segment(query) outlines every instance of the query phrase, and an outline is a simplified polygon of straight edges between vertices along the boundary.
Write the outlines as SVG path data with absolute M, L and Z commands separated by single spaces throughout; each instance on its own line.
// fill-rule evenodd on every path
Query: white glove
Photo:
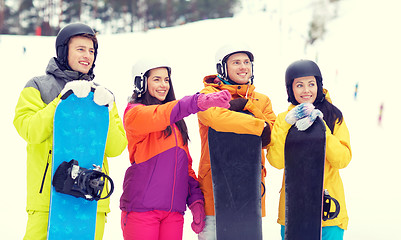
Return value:
M 317 117 L 321 117 L 319 118 L 323 119 L 323 114 L 320 110 L 316 109 L 313 109 L 311 113 L 307 116 L 303 118 L 298 120 L 295 124 L 299 131 L 304 131 L 310 127 L 313 124 Z
M 93 86 L 93 82 L 92 81 L 82 80 L 76 80 L 68 82 L 67 82 L 65 86 L 62 90 L 60 94 L 62 96 L 64 96 L 67 92 L 71 90 L 78 98 L 83 98 L 87 97 Z
M 108 90 L 105 87 L 101 86 L 96 86 L 94 92 L 94 94 L 93 101 L 97 104 L 101 106 L 108 106 L 109 112 L 113 108 L 114 100 L 114 95 Z
M 285 118 L 286 122 L 292 125 L 294 124 L 299 120 L 304 118 L 310 115 L 315 108 L 313 104 L 311 103 L 301 103 L 293 108 L 291 111 L 289 111 Z

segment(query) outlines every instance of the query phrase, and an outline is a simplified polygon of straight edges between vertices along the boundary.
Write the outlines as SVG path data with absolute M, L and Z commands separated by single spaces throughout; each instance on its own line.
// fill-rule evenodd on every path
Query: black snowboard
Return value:
M 326 146 L 325 132 L 326 128 L 322 120 L 318 117 L 310 128 L 304 131 L 300 131 L 294 126 L 291 127 L 287 135 L 285 146 L 285 219 L 285 240 L 320 240 L 321 238 L 323 190 L 323 181 L 325 158 L 325 144 Z
M 216 231 L 218 240 L 240 240 L 247 239 L 258 240 L 262 239 L 261 197 L 261 139 L 259 136 L 244 134 L 237 134 L 229 132 L 219 132 L 209 127 L 208 136 L 210 157 L 211 163 L 216 222 Z

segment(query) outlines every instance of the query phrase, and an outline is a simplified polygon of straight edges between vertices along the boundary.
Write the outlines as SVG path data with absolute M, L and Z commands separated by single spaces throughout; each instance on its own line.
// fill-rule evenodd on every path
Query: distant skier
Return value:
M 201 111 L 216 107 L 224 109 L 229 107 L 230 95 L 228 91 L 207 94 L 199 93 L 176 100 L 171 79 L 171 68 L 167 62 L 159 56 L 149 56 L 138 61 L 133 69 L 135 90 L 124 113 L 124 125 L 127 133 L 129 157 L 131 165 L 126 172 L 123 187 L 123 193 L 120 199 L 121 217 L 121 226 L 125 240 L 146 240 L 150 239 L 181 240 L 183 234 L 184 214 L 187 205 L 193 216 L 192 228 L 195 233 L 201 232 L 205 225 L 204 197 L 199 187 L 199 183 L 192 167 L 192 161 L 188 147 L 189 140 L 187 127 L 183 118 Z
M 324 189 L 327 189 L 330 195 L 339 201 L 341 210 L 337 218 L 323 222 L 322 235 L 322 240 L 338 240 L 343 239 L 344 230 L 347 229 L 348 221 L 343 185 L 341 178 L 339 174 L 339 169 L 345 168 L 349 163 L 352 155 L 351 151 L 349 133 L 341 111 L 332 104 L 327 90 L 323 88 L 322 76 L 319 68 L 315 62 L 307 60 L 300 60 L 291 64 L 287 69 L 285 78 L 288 100 L 291 104 L 288 110 L 278 115 L 277 119 L 273 128 L 271 138 L 271 143 L 268 148 L 267 158 L 272 166 L 280 169 L 284 169 L 284 146 L 287 134 L 293 122 L 301 130 L 306 130 L 314 121 L 319 115 L 323 115 L 323 119 L 326 124 L 326 160 L 324 178 Z M 284 240 L 285 224 L 285 186 L 283 185 L 280 196 L 278 223 L 281 225 L 281 235 Z
M 230 109 L 212 108 L 206 111 L 198 113 L 199 128 L 201 139 L 201 156 L 199 168 L 199 177 L 200 185 L 205 197 L 206 225 L 205 230 L 198 235 L 200 240 L 216 240 L 216 223 L 210 159 L 208 141 L 208 129 L 210 127 L 217 131 L 229 132 L 261 136 L 262 140 L 262 146 L 265 148 L 270 141 L 270 130 L 276 118 L 276 116 L 273 111 L 270 99 L 265 95 L 255 91 L 253 70 L 253 66 L 254 56 L 247 45 L 243 43 L 235 43 L 222 46 L 216 53 L 216 59 L 217 75 L 211 75 L 204 77 L 203 81 L 205 86 L 201 93 L 212 93 L 227 90 L 231 93 Z M 262 198 L 262 216 L 265 216 L 265 195 Z M 264 183 L 264 179 L 266 175 L 266 169 L 262 167 L 262 176 L 261 182 Z M 262 151 L 262 166 L 264 166 L 265 160 L 263 150 Z M 230 142 L 225 143 L 229 148 Z M 243 111 L 249 113 L 244 115 Z
M 97 54 L 98 44 L 95 34 L 89 26 L 79 23 L 75 23 L 65 26 L 58 34 L 56 40 L 56 49 L 57 57 L 51 58 L 46 69 L 46 75 L 35 77 L 28 81 L 21 93 L 15 110 L 14 125 L 19 134 L 27 143 L 27 205 L 28 221 L 24 239 L 46 240 L 47 232 L 50 198 L 52 150 L 53 140 L 53 119 L 56 107 L 60 100 L 61 92 L 71 90 L 77 95 L 91 86 L 94 77 L 93 70 Z M 111 107 L 109 128 L 102 170 L 108 175 L 109 170 L 107 157 L 115 157 L 121 154 L 127 145 L 124 129 L 115 104 L 113 94 L 101 86 L 96 86 L 94 102 L 107 102 Z M 98 201 L 96 229 L 96 240 L 102 239 L 106 220 L 106 215 L 110 210 L 109 206 L 110 198 Z M 108 194 L 106 189 L 103 193 Z
M 379 112 L 378 121 L 378 125 L 381 126 L 382 124 L 382 120 L 384 107 L 384 103 L 381 103 L 380 105 Z
M 354 100 L 357 100 L 358 93 L 359 83 L 358 81 L 355 85 L 354 96 Z

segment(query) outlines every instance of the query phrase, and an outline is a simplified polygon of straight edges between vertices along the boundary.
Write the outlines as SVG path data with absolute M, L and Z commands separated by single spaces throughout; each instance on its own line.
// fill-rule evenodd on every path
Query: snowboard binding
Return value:
M 89 169 L 83 168 L 79 166 L 78 161 L 73 159 L 69 162 L 63 161 L 57 169 L 53 177 L 53 181 L 52 183 L 56 191 L 65 194 L 71 195 L 77 197 L 83 198 L 90 201 L 96 201 L 110 197 L 114 190 L 114 184 L 111 178 L 107 175 L 102 172 L 99 166 L 94 165 L 94 169 Z M 101 196 L 105 183 L 106 178 L 110 183 L 111 187 L 110 192 L 106 196 L 102 198 Z
M 328 191 L 326 188 L 324 191 L 323 208 L 323 212 L 322 217 L 323 221 L 330 220 L 331 220 L 337 217 L 340 211 L 340 205 L 338 201 L 334 198 L 330 196 Z M 331 202 L 334 202 L 336 208 L 334 212 L 330 212 L 331 204 Z

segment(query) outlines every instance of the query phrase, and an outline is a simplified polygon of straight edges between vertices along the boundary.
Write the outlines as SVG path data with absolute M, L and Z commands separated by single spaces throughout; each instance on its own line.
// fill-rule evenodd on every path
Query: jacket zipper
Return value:
M 173 123 L 172 128 L 172 129 L 174 133 L 176 144 L 175 162 L 174 173 L 173 187 L 172 191 L 172 195 L 170 208 L 169 212 L 171 212 L 173 208 L 175 195 L 175 190 L 177 170 L 178 155 L 177 153 L 178 149 L 178 145 L 177 136 L 175 129 L 175 125 Z
M 48 169 L 49 165 L 49 161 L 51 154 L 51 150 L 49 150 L 49 152 L 46 165 L 44 173 L 42 180 L 41 187 L 39 193 L 41 194 L 43 190 L 43 187 L 45 182 L 46 176 Z
M 106 191 L 106 195 L 110 194 L 109 193 L 109 181 L 105 181 L 105 185 L 104 188 Z M 108 172 L 108 169 L 105 168 L 104 161 L 102 163 L 102 169 L 104 169 L 104 173 L 109 176 L 110 176 Z M 128 216 L 128 213 L 127 214 Z

